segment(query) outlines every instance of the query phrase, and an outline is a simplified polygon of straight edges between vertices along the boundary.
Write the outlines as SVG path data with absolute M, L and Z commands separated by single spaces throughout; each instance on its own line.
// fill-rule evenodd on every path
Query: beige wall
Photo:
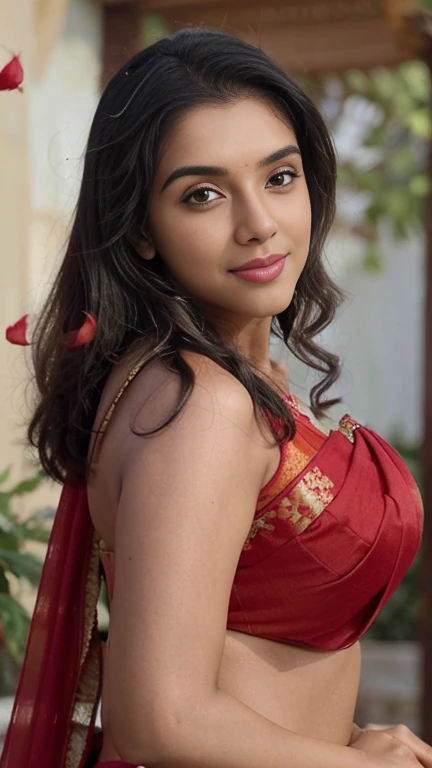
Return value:
M 0 441 L 0 469 L 12 463 L 15 477 L 20 477 L 32 470 L 25 442 L 25 425 L 28 414 L 26 403 L 31 400 L 30 350 L 12 346 L 4 340 L 4 329 L 27 312 L 36 312 L 63 252 L 65 237 L 75 203 L 81 171 L 81 155 L 99 94 L 101 62 L 102 10 L 89 0 L 0 0 L 0 68 L 11 58 L 11 52 L 20 53 L 25 72 L 24 91 L 0 92 Z
M 22 462 L 22 450 L 18 442 L 23 432 L 19 425 L 21 420 L 20 402 L 16 392 L 24 372 L 22 355 L 18 349 L 10 347 L 4 340 L 3 329 L 21 315 L 23 307 L 22 299 L 25 295 L 27 286 L 28 230 L 30 218 L 28 117 L 29 105 L 28 90 L 21 93 L 17 91 L 0 93 L 0 270 L 0 468 L 12 462 L 18 472 Z M 28 0 L 3 0 L 0 9 L 0 44 L 16 52 L 22 52 L 22 64 L 27 72 L 31 64 L 32 16 Z M 0 49 L 0 67 L 4 66 L 11 56 L 10 52 Z
M 36 311 L 62 255 L 66 233 L 75 203 L 80 179 L 82 153 L 98 97 L 101 67 L 102 11 L 89 0 L 0 0 L 0 64 L 1 68 L 11 57 L 11 52 L 1 47 L 20 53 L 25 72 L 24 92 L 0 92 L 0 430 L 0 469 L 12 464 L 14 479 L 19 479 L 34 471 L 25 442 L 25 426 L 29 411 L 26 402 L 31 400 L 30 350 L 8 344 L 4 339 L 4 329 L 26 313 Z M 24 516 L 47 505 L 56 505 L 60 488 L 48 483 L 35 493 L 21 499 L 17 511 Z M 13 592 L 31 612 L 35 595 L 26 583 L 12 579 Z

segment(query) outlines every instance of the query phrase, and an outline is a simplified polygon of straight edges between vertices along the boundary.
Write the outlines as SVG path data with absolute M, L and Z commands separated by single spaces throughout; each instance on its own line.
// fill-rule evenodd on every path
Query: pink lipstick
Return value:
M 252 260 L 243 265 L 240 268 L 230 271 L 234 274 L 242 279 L 252 282 L 259 283 L 267 282 L 277 277 L 283 270 L 287 256 L 287 254 L 273 254 L 261 259 L 257 258 Z

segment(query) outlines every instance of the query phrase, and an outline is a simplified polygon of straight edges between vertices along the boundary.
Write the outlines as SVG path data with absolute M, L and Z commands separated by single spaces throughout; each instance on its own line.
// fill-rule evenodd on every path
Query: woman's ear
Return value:
M 128 234 L 127 238 L 130 243 L 139 254 L 142 257 L 147 260 L 151 260 L 156 254 L 156 248 L 150 235 L 141 231 L 135 231 Z

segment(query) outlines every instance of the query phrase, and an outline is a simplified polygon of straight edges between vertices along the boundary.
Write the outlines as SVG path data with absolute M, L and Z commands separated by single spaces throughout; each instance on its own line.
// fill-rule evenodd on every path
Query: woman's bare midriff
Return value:
M 297 733 L 343 745 L 348 744 L 351 733 L 360 675 L 360 643 L 342 651 L 328 652 L 306 649 L 228 630 L 219 678 L 219 687 L 225 692 L 235 697 L 260 714 L 277 724 Z M 102 700 L 102 724 L 104 735 L 101 760 L 120 760 L 113 743 L 110 731 L 109 704 L 109 692 L 104 690 Z

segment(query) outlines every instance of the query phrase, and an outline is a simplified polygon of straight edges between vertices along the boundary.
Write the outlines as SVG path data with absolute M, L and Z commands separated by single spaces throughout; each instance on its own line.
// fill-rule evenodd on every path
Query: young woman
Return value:
M 36 331 L 34 359 L 40 398 L 28 432 L 47 472 L 65 484 L 50 543 L 1 768 L 80 768 L 85 765 L 179 768 L 432 768 L 432 749 L 405 727 L 364 731 L 352 724 L 360 673 L 360 638 L 403 577 L 419 548 L 422 520 L 420 495 L 403 461 L 383 439 L 348 416 L 333 425 L 327 416 L 326 390 L 339 378 L 339 361 L 313 340 L 331 322 L 342 296 L 325 271 L 320 254 L 334 216 L 336 165 L 331 139 L 318 112 L 298 86 L 261 51 L 217 31 L 189 29 L 157 42 L 130 60 L 111 80 L 96 112 L 87 147 L 82 186 L 68 249 Z M 312 390 L 310 408 L 291 394 L 287 370 L 269 358 L 270 334 L 323 376 Z M 103 655 L 94 619 L 102 568 L 111 602 L 109 635 Z M 96 749 L 93 718 L 101 696 L 103 737 Z

